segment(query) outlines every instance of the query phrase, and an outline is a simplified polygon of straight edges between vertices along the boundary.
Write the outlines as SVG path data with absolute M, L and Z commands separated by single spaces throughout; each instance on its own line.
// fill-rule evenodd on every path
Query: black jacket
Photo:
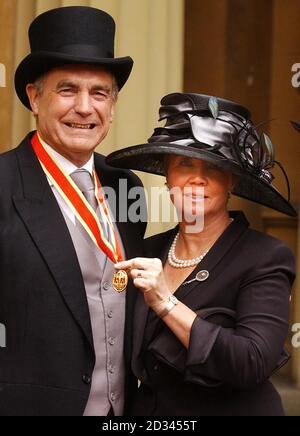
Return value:
M 95 362 L 91 325 L 87 300 L 82 276 L 74 247 L 63 216 L 43 171 L 32 149 L 30 142 L 31 133 L 18 148 L 0 156 L 0 322 L 6 326 L 7 348 L 0 350 L 0 415 L 83 415 L 91 386 L 90 381 Z M 127 180 L 127 189 L 142 184 L 132 172 L 109 168 L 101 155 L 95 154 L 95 167 L 103 186 L 113 187 L 118 194 L 120 178 Z M 132 313 L 136 292 L 131 285 L 128 289 L 126 305 L 127 315 L 125 338 L 125 354 L 127 371 L 125 405 L 129 401 L 135 386 L 135 380 L 130 370 L 132 323 Z M 141 244 L 146 224 L 117 223 L 128 258 L 141 254 Z
M 134 415 L 193 415 L 197 416 L 242 415 L 283 415 L 281 399 L 267 378 L 288 359 L 283 347 L 288 332 L 290 291 L 294 278 L 294 259 L 292 253 L 282 242 L 249 228 L 247 220 L 242 213 L 233 213 L 235 220 L 226 230 L 189 278 L 193 278 L 198 271 L 205 270 L 209 272 L 209 278 L 201 283 L 195 281 L 188 285 L 181 285 L 175 293 L 176 297 L 198 314 L 192 326 L 189 350 L 185 349 L 168 327 L 146 308 L 141 293 L 138 297 L 135 310 L 133 370 L 142 383 L 130 412 Z M 159 257 L 165 262 L 168 250 L 178 229 L 149 238 L 146 242 L 147 257 Z

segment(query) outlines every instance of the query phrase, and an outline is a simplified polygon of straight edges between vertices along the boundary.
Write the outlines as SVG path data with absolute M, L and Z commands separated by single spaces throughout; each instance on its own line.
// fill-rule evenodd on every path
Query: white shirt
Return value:
M 50 146 L 41 139 L 40 135 L 38 135 L 40 141 L 48 153 L 53 156 L 58 163 L 66 174 L 70 176 L 74 172 L 79 168 L 56 151 Z M 74 225 L 76 225 L 76 218 L 74 213 L 67 203 L 56 188 L 51 180 L 47 177 L 48 182 L 51 187 L 57 201 L 62 211 L 64 212 Z M 88 171 L 94 180 L 94 153 L 87 163 L 80 168 L 80 169 Z M 102 223 L 106 223 L 106 221 L 103 216 L 103 212 L 102 208 L 98 208 L 102 217 Z M 106 233 L 107 234 L 112 231 L 106 224 L 104 224 Z
M 40 141 L 48 153 L 53 156 L 62 168 L 66 174 L 70 176 L 74 172 L 79 169 L 74 164 L 64 157 L 43 141 L 39 135 Z M 66 214 L 75 226 L 76 221 L 74 213 L 55 187 L 51 180 L 47 177 L 48 182 L 51 187 L 53 192 L 60 207 Z M 94 165 L 94 154 L 90 159 L 85 165 L 79 168 L 89 172 L 93 179 Z

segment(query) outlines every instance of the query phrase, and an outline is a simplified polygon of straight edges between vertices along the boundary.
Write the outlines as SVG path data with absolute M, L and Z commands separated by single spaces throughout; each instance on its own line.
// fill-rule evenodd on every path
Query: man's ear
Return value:
M 34 85 L 32 84 L 28 84 L 26 87 L 26 91 L 32 110 L 34 115 L 36 116 L 38 115 L 39 105 L 39 95 L 38 91 Z

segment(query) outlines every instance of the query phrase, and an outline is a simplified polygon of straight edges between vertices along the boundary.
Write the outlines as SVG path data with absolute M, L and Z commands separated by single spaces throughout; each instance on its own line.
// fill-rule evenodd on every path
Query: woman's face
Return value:
M 233 186 L 233 177 L 232 173 L 222 170 L 210 163 L 197 159 L 181 156 L 172 155 L 168 157 L 167 166 L 167 183 L 170 190 L 171 198 L 178 213 L 179 211 L 184 220 L 187 216 L 190 223 L 192 217 L 203 213 L 205 218 L 216 216 L 227 211 L 228 195 Z

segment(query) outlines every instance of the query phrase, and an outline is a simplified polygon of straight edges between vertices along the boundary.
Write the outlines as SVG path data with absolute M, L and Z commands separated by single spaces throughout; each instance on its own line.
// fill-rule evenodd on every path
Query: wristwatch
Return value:
M 177 304 L 178 306 L 179 300 L 173 295 L 171 295 L 166 302 L 166 304 L 165 308 L 157 315 L 161 318 L 165 317 Z

